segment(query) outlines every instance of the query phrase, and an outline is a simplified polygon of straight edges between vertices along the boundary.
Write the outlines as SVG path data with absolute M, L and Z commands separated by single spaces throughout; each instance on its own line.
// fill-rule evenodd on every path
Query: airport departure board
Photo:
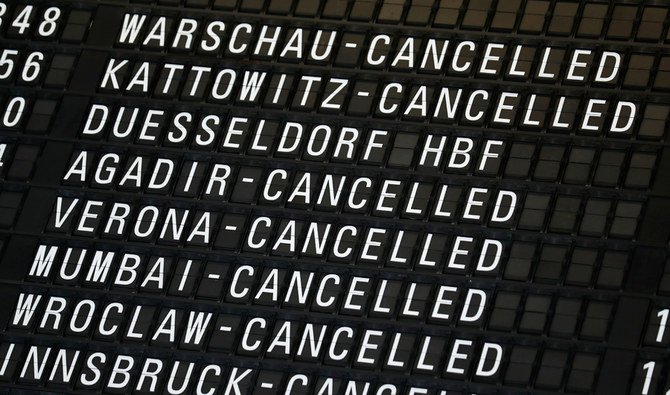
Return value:
M 48 0 L 0 1 L 0 394 L 379 395 L 531 394 L 670 395 L 670 146 L 667 133 L 670 102 L 670 3 L 662 0 Z

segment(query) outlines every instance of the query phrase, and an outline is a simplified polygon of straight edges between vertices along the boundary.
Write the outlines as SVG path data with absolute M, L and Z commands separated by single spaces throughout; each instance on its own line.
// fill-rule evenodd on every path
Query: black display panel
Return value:
M 61 1 L 18 0 L 0 4 L 0 392 L 16 394 L 316 394 L 320 395 L 583 394 L 670 395 L 670 154 L 667 137 L 670 102 L 670 6 L 664 1 L 480 0 L 205 0 Z

